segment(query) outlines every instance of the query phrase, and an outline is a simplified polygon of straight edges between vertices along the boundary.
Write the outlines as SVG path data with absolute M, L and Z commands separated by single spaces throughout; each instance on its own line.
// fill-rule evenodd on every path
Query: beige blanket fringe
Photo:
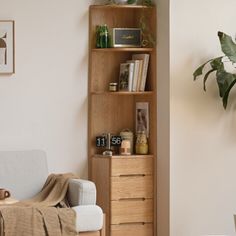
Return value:
M 0 206 L 0 236 L 74 236 L 78 235 L 75 228 L 75 221 L 76 215 L 74 210 L 70 208 L 65 208 L 53 207 L 56 206 L 61 206 L 65 207 L 65 202 L 64 202 L 69 183 L 69 179 L 79 178 L 71 173 L 65 174 L 50 174 L 42 190 L 34 197 L 28 200 L 9 205 Z

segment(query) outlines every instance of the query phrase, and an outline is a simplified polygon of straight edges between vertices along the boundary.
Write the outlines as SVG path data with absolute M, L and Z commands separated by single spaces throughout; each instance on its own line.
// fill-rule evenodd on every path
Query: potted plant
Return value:
M 206 82 L 209 77 L 210 73 L 215 73 L 215 77 L 219 90 L 219 94 L 222 99 L 224 109 L 225 108 L 226 109 L 228 101 L 229 94 L 233 86 L 235 85 L 236 81 L 236 74 L 233 72 L 227 71 L 225 67 L 226 63 L 230 63 L 232 67 L 232 70 L 236 68 L 235 64 L 236 62 L 236 44 L 235 44 L 230 36 L 222 32 L 218 32 L 218 36 L 220 41 L 222 52 L 226 55 L 215 58 L 209 60 L 196 69 L 194 73 L 193 72 L 194 80 L 196 80 L 199 76 L 203 75 L 203 88 L 205 92 L 206 90 Z M 206 72 L 203 72 L 203 70 L 206 65 L 210 65 L 210 69 Z

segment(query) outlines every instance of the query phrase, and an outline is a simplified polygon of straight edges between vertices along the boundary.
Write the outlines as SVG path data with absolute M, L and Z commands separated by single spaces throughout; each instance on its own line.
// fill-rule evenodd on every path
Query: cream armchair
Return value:
M 48 171 L 46 153 L 40 150 L 31 150 L 29 151 L 0 151 L 0 188 L 5 188 L 9 190 L 13 198 L 20 200 L 31 198 L 40 191 L 48 176 Z M 79 233 L 79 235 L 86 236 L 105 236 L 104 225 L 104 218 L 102 210 L 99 206 L 96 205 L 96 188 L 93 182 L 86 180 L 76 179 L 72 179 L 69 184 L 69 188 L 67 194 L 70 205 L 76 212 L 76 229 Z

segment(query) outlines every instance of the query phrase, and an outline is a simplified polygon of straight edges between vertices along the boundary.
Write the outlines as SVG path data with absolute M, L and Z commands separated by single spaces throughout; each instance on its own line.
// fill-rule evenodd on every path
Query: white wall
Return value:
M 170 36 L 171 74 L 170 86 L 171 90 L 171 108 L 170 112 L 171 118 L 170 134 L 171 168 L 171 204 L 170 208 L 171 214 L 171 236 L 225 235 L 236 235 L 233 220 L 233 214 L 236 214 L 236 110 L 235 93 L 231 95 L 229 105 L 226 112 L 223 108 L 218 92 L 215 81 L 209 79 L 206 94 L 202 89 L 202 80 L 193 83 L 192 74 L 196 67 L 208 59 L 221 55 L 217 34 L 218 29 L 234 36 L 236 32 L 235 21 L 236 0 L 171 0 L 171 32 Z
M 87 81 L 88 59 L 88 7 L 92 1 L 84 0 L 39 0 L 0 0 L 0 19 L 15 19 L 16 69 L 16 73 L 12 76 L 0 76 L 0 149 L 44 149 L 47 153 L 49 161 L 49 168 L 51 172 L 76 171 L 82 176 L 87 176 Z

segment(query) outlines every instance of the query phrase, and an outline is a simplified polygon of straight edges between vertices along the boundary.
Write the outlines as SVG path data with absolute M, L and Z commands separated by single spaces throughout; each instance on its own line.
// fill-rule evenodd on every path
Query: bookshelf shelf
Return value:
M 155 156 L 151 154 L 145 155 L 131 155 L 127 156 L 117 155 L 109 156 L 97 154 L 93 156 L 95 157 L 93 158 L 111 158 L 126 159 L 141 158 L 152 158 Z
M 117 96 L 126 96 L 141 95 L 148 95 L 150 96 L 154 94 L 154 92 L 152 91 L 136 92 L 119 92 L 121 91 L 115 92 L 110 92 L 106 91 L 104 92 L 91 92 L 92 95 L 102 95 Z
M 151 9 L 155 8 L 154 6 L 150 6 L 136 5 L 114 5 L 116 4 L 112 5 L 113 4 L 109 5 L 92 5 L 91 4 L 90 9 L 100 9 L 104 10 L 115 9 L 137 9 L 139 10 L 142 9 L 140 10 L 145 9 Z
M 94 48 L 93 47 L 92 52 L 102 52 L 107 53 L 122 52 L 151 52 L 156 49 L 152 48 Z

